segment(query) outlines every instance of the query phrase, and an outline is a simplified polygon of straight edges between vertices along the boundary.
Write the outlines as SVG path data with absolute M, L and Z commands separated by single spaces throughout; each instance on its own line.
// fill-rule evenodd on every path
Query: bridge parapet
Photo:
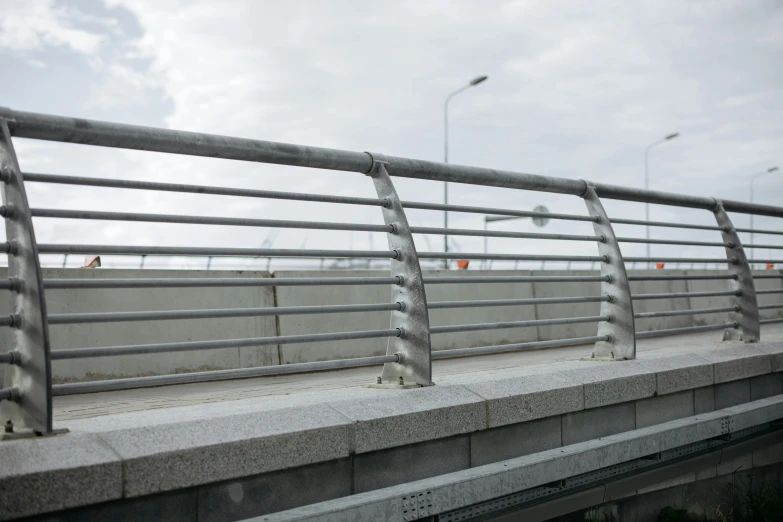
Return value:
M 394 391 L 361 387 L 138 412 L 63 422 L 55 426 L 71 430 L 64 435 L 0 444 L 0 500 L 2 520 L 81 507 L 96 517 L 120 508 L 136 516 L 141 505 L 167 510 L 186 509 L 206 519 L 236 520 L 445 474 L 471 469 L 560 448 L 590 447 L 609 437 L 768 398 L 780 398 L 783 391 L 783 342 L 764 342 L 753 345 L 735 344 L 723 347 L 674 348 L 641 353 L 634 361 L 604 362 L 575 361 L 456 375 L 440 379 L 436 386 Z M 633 454 L 653 455 L 663 448 L 630 448 Z M 783 417 L 779 404 L 774 416 L 757 421 L 758 425 Z M 747 420 L 746 425 L 726 426 L 727 432 L 757 425 Z
M 3 109 L 0 116 L 3 132 L 2 150 L 3 214 L 9 241 L 2 246 L 9 257 L 10 277 L 1 287 L 10 291 L 22 309 L 0 321 L 1 326 L 17 329 L 16 345 L 0 356 L 0 363 L 12 366 L 1 394 L 2 412 L 20 432 L 51 433 L 51 396 L 382 365 L 384 385 L 430 385 L 432 359 L 594 343 L 597 358 L 633 359 L 635 339 L 689 332 L 725 330 L 725 337 L 757 342 L 756 326 L 781 319 L 760 320 L 744 248 L 782 249 L 779 245 L 741 245 L 732 226 L 724 212 L 783 217 L 783 208 L 699 196 L 665 193 L 577 180 L 446 164 L 353 152 L 53 116 Z M 378 196 L 366 198 L 129 180 L 31 173 L 19 168 L 10 139 L 21 138 L 367 174 L 375 181 Z M 42 279 L 38 254 L 173 256 L 366 259 L 388 260 L 392 272 L 386 277 L 303 278 L 287 280 L 210 278 L 90 279 Z M 389 250 L 243 248 L 218 246 L 102 245 L 53 243 L 37 241 L 32 219 L 76 220 L 365 232 L 387 234 Z M 28 203 L 24 189 L 27 183 L 141 191 L 355 205 L 380 209 L 385 224 L 163 214 L 34 207 Z M 392 302 L 216 309 L 198 309 L 47 314 L 45 293 L 71 289 L 209 288 L 283 286 L 387 285 L 392 288 Z M 359 314 L 382 311 L 390 313 L 390 327 L 358 330 L 240 338 L 105 346 L 88 346 L 49 351 L 47 326 L 57 324 L 134 323 L 143 329 L 146 322 L 169 320 L 215 320 L 236 317 L 279 317 L 284 315 Z M 316 343 L 381 338 L 390 340 L 387 354 L 355 358 L 74 383 L 51 384 L 50 362 L 98 357 L 141 356 L 290 344 Z M 588 215 L 427 203 L 399 199 L 392 180 L 398 177 L 550 193 L 588 199 Z M 594 224 L 593 234 L 552 234 L 409 226 L 407 210 L 414 210 L 540 218 Z M 545 283 L 601 281 L 601 295 L 541 297 L 499 303 L 473 299 L 454 302 L 427 302 L 425 288 L 432 285 Z M 429 310 L 495 306 L 530 306 L 546 302 L 594 302 L 603 304 L 599 315 L 522 319 L 474 324 L 429 325 Z M 523 246 L 510 253 L 418 252 L 412 239 L 415 234 L 597 243 L 599 255 L 560 255 Z M 423 263 L 474 260 L 526 262 L 601 263 L 601 276 L 421 276 Z M 577 324 L 598 324 L 596 336 L 468 347 L 432 352 L 431 336 L 475 331 L 550 327 Z M 610 217 L 600 201 L 610 199 L 713 210 L 721 207 L 716 225 L 645 221 Z M 627 263 L 710 262 L 747 269 L 698 276 L 662 275 L 623 278 Z M 676 281 L 683 279 L 737 281 L 740 286 L 724 291 L 630 295 L 629 284 L 641 280 Z M 724 248 L 729 257 L 623 257 L 620 244 L 639 243 Z M 622 224 L 724 233 L 720 242 L 615 236 L 613 226 Z M 733 297 L 729 306 L 633 313 L 632 301 L 712 297 Z M 729 313 L 727 320 L 696 326 L 637 332 L 636 320 L 667 316 Z M 776 259 L 753 260 L 757 263 L 782 263 Z M 778 234 L 782 232 L 755 229 L 755 233 Z

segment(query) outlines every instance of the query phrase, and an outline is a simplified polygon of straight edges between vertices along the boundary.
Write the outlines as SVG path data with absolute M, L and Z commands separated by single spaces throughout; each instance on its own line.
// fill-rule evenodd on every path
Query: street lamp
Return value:
M 777 171 L 779 169 L 776 165 L 763 171 L 757 173 L 751 176 L 750 183 L 750 203 L 754 203 L 754 188 L 753 184 L 755 179 L 763 175 Z M 752 246 L 754 242 L 754 215 L 752 212 L 750 215 L 751 243 Z M 750 251 L 750 256 L 753 260 L 755 249 L 751 248 Z
M 487 80 L 487 75 L 474 78 L 466 85 L 448 95 L 444 104 L 444 163 L 448 163 L 448 104 L 452 97 L 462 92 Z M 448 182 L 444 182 L 444 205 L 448 205 Z M 449 237 L 447 233 L 444 236 L 444 250 L 446 253 L 449 251 L 448 244 Z M 444 210 L 444 229 L 448 230 L 448 210 Z M 448 268 L 448 259 L 444 259 L 444 268 Z
M 655 146 L 678 137 L 680 133 L 673 133 L 666 136 L 662 139 L 656 141 L 647 146 L 645 153 L 645 189 L 649 191 L 649 180 L 648 157 L 650 149 Z M 646 244 L 646 256 L 648 259 L 648 268 L 652 267 L 651 266 L 650 256 L 651 258 L 649 238 L 650 240 L 650 225 L 646 224 L 646 237 L 648 241 Z M 645 204 L 646 219 L 649 223 L 650 218 L 649 211 L 649 203 Z

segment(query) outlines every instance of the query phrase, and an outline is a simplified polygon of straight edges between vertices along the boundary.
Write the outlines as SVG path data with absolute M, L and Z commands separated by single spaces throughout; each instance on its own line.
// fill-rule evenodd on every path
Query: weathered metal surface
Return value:
M 6 384 L 18 392 L 17 400 L 7 400 L 0 402 L 0 413 L 3 419 L 9 419 L 20 428 L 27 428 L 40 433 L 49 433 L 52 429 L 52 410 L 50 352 L 48 328 L 46 321 L 46 304 L 35 236 L 24 184 L 15 153 L 7 121 L 0 116 L 0 172 L 3 203 L 8 210 L 5 220 L 6 235 L 12 247 L 8 255 L 8 277 L 22 283 L 11 291 L 11 306 L 14 315 L 21 317 L 21 324 L 15 324 L 13 328 L 14 350 L 22 360 L 6 367 Z
M 382 381 L 396 383 L 401 376 L 406 383 L 413 382 L 426 387 L 432 383 L 430 328 L 425 289 L 417 252 L 404 210 L 387 170 L 385 160 L 382 155 L 372 154 L 373 166 L 368 175 L 372 178 L 378 197 L 388 201 L 388 205 L 382 209 L 385 224 L 393 226 L 394 232 L 387 234 L 389 249 L 398 252 L 397 257 L 391 260 L 391 276 L 402 276 L 403 284 L 391 286 L 391 301 L 403 303 L 402 310 L 392 310 L 390 328 L 401 328 L 402 336 L 390 338 L 387 349 L 387 355 L 398 353 L 402 354 L 402 361 L 396 363 L 392 362 L 384 365 L 382 376 Z
M 729 328 L 724 331 L 724 340 L 740 340 L 746 342 L 758 342 L 760 338 L 760 331 L 758 303 L 752 272 L 744 249 L 737 233 L 720 200 L 716 200 L 716 205 L 713 211 L 724 241 L 727 245 L 725 249 L 727 258 L 737 260 L 733 263 L 729 263 L 729 272 L 737 277 L 729 281 L 730 288 L 738 293 L 730 297 L 732 305 L 738 309 L 729 313 L 729 320 L 738 323 L 738 328 Z
M 592 223 L 596 234 L 605 237 L 604 241 L 598 243 L 598 253 L 609 260 L 600 264 L 601 274 L 610 280 L 601 282 L 601 293 L 610 296 L 611 300 L 602 302 L 600 315 L 612 317 L 611 321 L 599 322 L 597 336 L 609 336 L 611 340 L 596 342 L 591 358 L 602 360 L 615 360 L 634 359 L 636 351 L 634 313 L 628 278 L 622 255 L 610 221 L 593 186 L 589 186 L 583 195 L 589 214 L 600 217 L 599 221 Z

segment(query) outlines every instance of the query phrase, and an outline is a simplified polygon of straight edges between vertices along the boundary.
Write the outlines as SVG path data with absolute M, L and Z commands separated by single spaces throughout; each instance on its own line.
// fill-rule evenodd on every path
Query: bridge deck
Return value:
M 282 395 L 358 386 L 373 382 L 379 373 L 379 368 L 370 367 L 315 373 L 212 382 L 89 394 L 54 397 L 54 421 L 94 417 L 119 413 L 235 400 L 266 396 Z M 578 359 L 590 353 L 590 345 L 569 347 L 433 361 L 433 380 L 437 383 L 439 378 L 451 375 Z M 687 348 L 694 353 L 713 349 L 720 344 L 718 332 L 699 333 L 639 340 L 636 347 L 639 352 Z M 783 340 L 783 325 L 764 325 L 762 329 L 762 340 Z

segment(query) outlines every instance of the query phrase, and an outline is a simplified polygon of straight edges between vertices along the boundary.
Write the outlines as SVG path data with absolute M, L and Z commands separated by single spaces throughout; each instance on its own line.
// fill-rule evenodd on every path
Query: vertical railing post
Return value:
M 13 326 L 14 346 L 14 364 L 6 366 L 5 385 L 14 392 L 12 399 L 0 402 L 0 414 L 3 421 L 11 420 L 16 428 L 27 429 L 40 434 L 52 432 L 51 361 L 45 299 L 40 264 L 30 210 L 22 177 L 11 139 L 10 127 L 13 123 L 10 111 L 0 108 L 0 171 L 2 198 L 6 210 L 5 219 L 6 235 L 11 248 L 8 257 L 8 277 L 16 283 L 12 291 L 13 315 L 21 321 Z
M 600 264 L 601 274 L 609 279 L 601 283 L 601 294 L 608 296 L 609 300 L 601 303 L 600 315 L 607 315 L 611 317 L 611 321 L 599 323 L 597 335 L 609 337 L 608 341 L 600 341 L 596 343 L 590 358 L 596 360 L 623 360 L 634 359 L 636 351 L 634 313 L 629 283 L 625 265 L 613 228 L 592 183 L 586 182 L 586 189 L 583 195 L 589 214 L 595 218 L 593 225 L 595 233 L 604 239 L 598 243 L 599 254 L 605 258 Z
M 400 330 L 400 336 L 388 339 L 387 355 L 397 354 L 400 358 L 397 363 L 385 363 L 382 374 L 382 383 L 397 385 L 401 377 L 404 383 L 425 386 L 432 385 L 430 332 L 426 297 L 421 269 L 412 235 L 402 205 L 386 168 L 387 163 L 382 155 L 368 152 L 373 161 L 372 170 L 366 174 L 372 178 L 379 199 L 385 200 L 386 204 L 382 209 L 385 223 L 391 226 L 391 232 L 387 234 L 389 248 L 397 253 L 397 257 L 391 260 L 391 275 L 400 278 L 399 284 L 393 285 L 391 291 L 392 302 L 401 303 L 401 309 L 391 312 L 390 327 Z
M 730 287 L 735 293 L 731 298 L 731 305 L 736 309 L 729 313 L 729 320 L 737 324 L 736 328 L 724 330 L 723 340 L 737 340 L 749 343 L 758 342 L 760 338 L 760 321 L 757 297 L 750 265 L 737 233 L 720 200 L 715 199 L 716 204 L 713 212 L 721 232 L 725 247 L 728 262 L 729 272 L 735 277 L 729 281 Z

